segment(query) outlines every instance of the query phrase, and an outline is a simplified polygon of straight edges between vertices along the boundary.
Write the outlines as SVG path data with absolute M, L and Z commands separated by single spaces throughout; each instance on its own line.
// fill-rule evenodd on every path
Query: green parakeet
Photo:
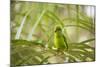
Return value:
M 54 47 L 58 49 L 56 50 L 68 50 L 68 45 L 65 37 L 63 33 L 62 32 L 62 28 L 60 26 L 56 26 L 55 28 L 54 39 Z

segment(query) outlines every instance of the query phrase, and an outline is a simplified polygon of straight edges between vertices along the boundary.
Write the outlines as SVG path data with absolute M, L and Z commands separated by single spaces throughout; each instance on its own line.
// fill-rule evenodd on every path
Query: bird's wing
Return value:
M 64 35 L 63 34 L 64 41 L 66 45 L 66 46 L 68 50 L 68 44 Z

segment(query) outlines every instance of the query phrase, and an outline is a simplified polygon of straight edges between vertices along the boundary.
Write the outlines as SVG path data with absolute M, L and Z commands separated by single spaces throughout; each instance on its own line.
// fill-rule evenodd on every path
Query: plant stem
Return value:
M 39 16 L 37 20 L 33 26 L 32 30 L 31 31 L 28 36 L 28 40 L 27 38 L 28 41 L 32 40 L 32 34 L 34 34 L 34 32 L 37 27 L 39 23 L 46 11 L 47 10 L 43 10 L 41 14 Z
M 19 39 L 22 31 L 22 29 L 25 23 L 27 17 L 32 10 L 32 8 L 30 11 L 26 13 L 26 14 L 23 18 L 19 27 L 15 36 L 15 39 Z

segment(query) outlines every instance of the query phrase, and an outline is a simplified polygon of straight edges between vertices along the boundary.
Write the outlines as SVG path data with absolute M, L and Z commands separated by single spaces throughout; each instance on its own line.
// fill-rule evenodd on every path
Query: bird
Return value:
M 64 35 L 62 31 L 62 30 L 61 26 L 57 26 L 59 25 L 55 26 L 54 37 L 54 48 L 56 48 L 56 49 L 61 51 L 64 50 L 68 50 L 68 44 Z

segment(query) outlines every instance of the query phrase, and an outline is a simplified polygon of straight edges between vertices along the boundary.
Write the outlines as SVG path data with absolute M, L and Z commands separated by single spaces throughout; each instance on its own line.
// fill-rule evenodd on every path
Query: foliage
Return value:
M 28 65 L 45 64 L 60 63 L 77 62 L 81 62 L 94 61 L 95 59 L 95 25 L 94 20 L 95 18 L 91 16 L 88 16 L 88 15 L 85 8 L 89 7 L 93 7 L 94 9 L 94 6 L 77 5 L 61 4 L 42 3 L 34 2 L 29 2 L 15 1 L 11 1 L 11 66 Z M 61 25 L 63 29 L 63 32 L 67 40 L 68 44 L 68 51 L 58 51 L 52 48 L 54 44 L 53 42 L 54 32 L 55 25 Z M 91 11 L 90 13 L 92 14 Z

